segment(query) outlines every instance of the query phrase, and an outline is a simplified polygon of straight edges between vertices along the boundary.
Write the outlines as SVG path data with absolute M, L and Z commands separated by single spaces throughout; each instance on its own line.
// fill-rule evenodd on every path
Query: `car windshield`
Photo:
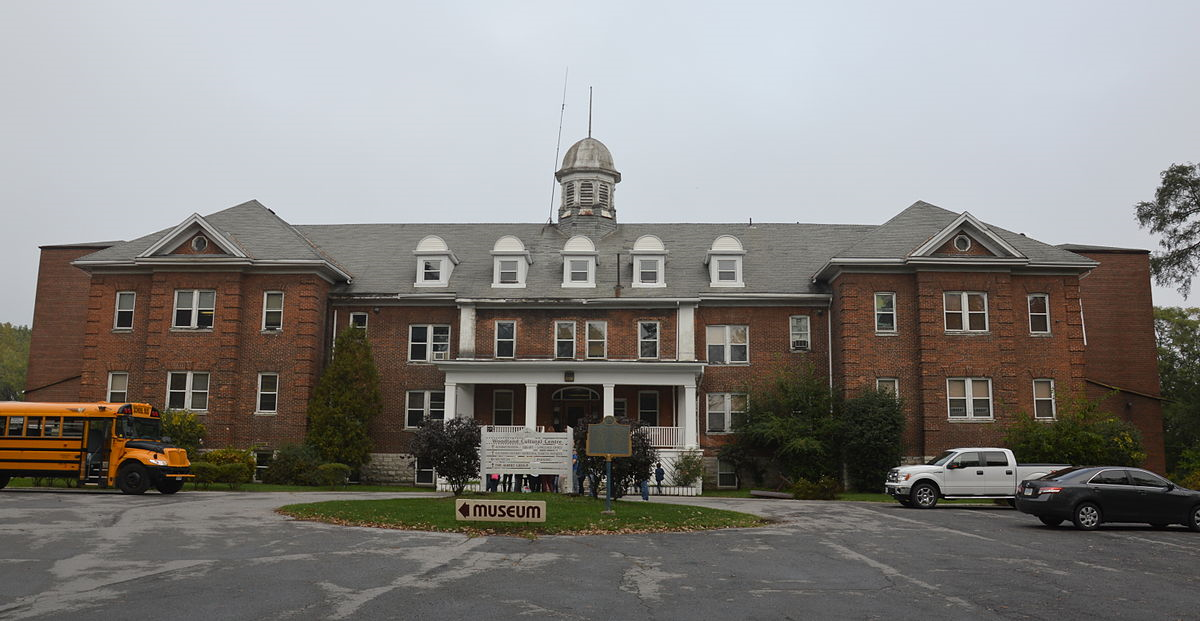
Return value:
M 956 451 L 945 451 L 936 458 L 928 462 L 927 465 L 942 466 L 949 462 L 957 453 Z
M 155 441 L 162 441 L 162 427 L 160 419 L 153 419 L 139 418 L 128 416 L 124 416 L 119 419 L 118 430 L 121 437 L 129 439 L 143 439 Z

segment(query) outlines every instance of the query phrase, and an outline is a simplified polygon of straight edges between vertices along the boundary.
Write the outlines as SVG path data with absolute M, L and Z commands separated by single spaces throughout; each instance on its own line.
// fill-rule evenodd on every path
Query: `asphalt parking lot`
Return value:
M 940 507 L 926 512 L 889 504 L 731 499 L 662 499 L 752 512 L 779 520 L 769 527 L 692 533 L 543 537 L 535 540 L 353 528 L 294 521 L 271 512 L 282 504 L 364 496 L 351 493 L 182 493 L 133 497 L 88 491 L 2 491 L 0 497 L 0 619 L 505 619 L 528 618 L 579 619 L 1195 619 L 1200 617 L 1200 535 L 1176 526 L 1162 532 L 1126 524 L 1089 533 L 1043 527 L 1036 519 L 1005 507 Z

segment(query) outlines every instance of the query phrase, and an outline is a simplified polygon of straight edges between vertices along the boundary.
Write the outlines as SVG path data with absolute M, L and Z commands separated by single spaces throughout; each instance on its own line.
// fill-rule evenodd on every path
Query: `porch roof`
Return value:
M 701 362 L 593 361 L 559 360 L 501 361 L 473 361 L 455 360 L 434 363 L 436 367 L 444 373 L 446 384 L 595 384 L 697 386 L 707 363 Z

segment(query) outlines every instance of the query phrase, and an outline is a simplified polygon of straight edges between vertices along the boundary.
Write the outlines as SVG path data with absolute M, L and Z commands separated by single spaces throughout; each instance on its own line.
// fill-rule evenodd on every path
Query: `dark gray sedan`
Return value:
M 1103 467 L 1071 467 L 1034 480 L 1023 481 L 1017 488 L 1016 507 L 1021 511 L 1036 516 L 1047 526 L 1056 526 L 1070 519 L 1079 530 L 1093 530 L 1103 523 L 1128 522 L 1149 524 L 1156 528 L 1164 528 L 1170 524 L 1180 523 L 1195 531 L 1200 531 L 1200 492 L 1181 487 L 1151 472 L 1137 468 L 1107 466 Z

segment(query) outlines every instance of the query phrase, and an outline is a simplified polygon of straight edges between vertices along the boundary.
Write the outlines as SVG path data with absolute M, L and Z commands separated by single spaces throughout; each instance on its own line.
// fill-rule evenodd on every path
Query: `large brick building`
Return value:
M 614 412 L 642 419 L 667 460 L 685 448 L 716 448 L 745 401 L 746 384 L 798 365 L 809 365 L 847 396 L 875 387 L 897 391 L 907 412 L 905 453 L 919 458 L 955 445 L 996 444 L 1016 415 L 1055 419 L 1056 397 L 1081 392 L 1108 398 L 1111 410 L 1141 428 L 1154 470 L 1164 469 L 1147 252 L 1087 246 L 1052 246 L 919 201 L 879 226 L 793 223 L 619 224 L 613 196 L 621 178 L 605 145 L 589 137 L 570 148 L 560 169 L 561 201 L 557 223 L 291 225 L 255 200 L 126 242 L 43 247 L 28 375 L 29 400 L 141 400 L 204 413 L 210 446 L 258 447 L 265 452 L 304 438 L 306 402 L 340 330 L 365 327 L 383 380 L 385 412 L 372 429 L 376 453 L 368 477 L 411 479 L 417 470 L 406 455 L 412 427 L 425 416 L 467 416 L 489 425 L 559 428 Z M 712 481 L 729 485 L 733 478 L 708 450 Z

